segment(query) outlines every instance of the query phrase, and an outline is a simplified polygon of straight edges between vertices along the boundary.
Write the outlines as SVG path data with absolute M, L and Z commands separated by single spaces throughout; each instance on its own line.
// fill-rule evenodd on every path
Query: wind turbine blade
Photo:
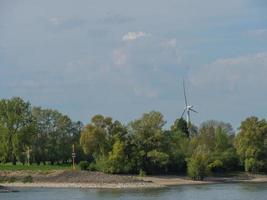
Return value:
M 189 110 L 194 112 L 197 113 L 199 113 L 197 111 L 191 108 Z
M 183 81 L 183 88 L 185 101 L 185 105 L 187 106 L 188 105 L 187 100 L 185 87 L 184 78 Z
M 186 109 L 187 108 L 185 108 L 180 118 L 182 118 L 184 116 Z

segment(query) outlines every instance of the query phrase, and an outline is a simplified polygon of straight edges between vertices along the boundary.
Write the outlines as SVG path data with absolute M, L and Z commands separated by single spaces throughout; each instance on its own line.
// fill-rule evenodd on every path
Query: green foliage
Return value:
M 169 161 L 169 155 L 163 152 L 160 152 L 156 150 L 153 150 L 149 152 L 148 151 L 147 156 L 151 162 L 152 163 L 160 167 L 163 167 L 167 165 Z
M 1 149 L 4 151 L 1 156 L 3 161 L 5 162 L 12 161 L 15 165 L 18 159 L 18 158 L 22 152 L 24 144 L 19 140 L 19 135 L 25 133 L 29 132 L 26 130 L 31 126 L 32 120 L 31 110 L 30 103 L 23 101 L 21 98 L 15 97 L 9 100 L 5 99 L 0 100 L 0 118 L 1 138 L 1 144 L 2 142 Z M 26 137 L 24 142 L 28 143 L 27 139 L 30 139 L 30 137 Z
M 97 157 L 95 161 L 94 167 L 96 170 L 97 171 L 101 171 L 105 173 L 108 173 L 109 171 L 109 162 L 107 157 L 105 156 L 99 156 L 101 157 Z
M 258 118 L 254 117 L 250 117 L 241 123 L 240 131 L 235 141 L 235 146 L 241 162 L 244 166 L 245 170 L 249 172 L 257 172 L 267 170 L 263 167 L 266 165 L 267 151 L 267 147 L 266 143 L 267 139 L 267 122 L 264 120 L 259 120 Z
M 139 176 L 141 177 L 145 177 L 146 176 L 146 172 L 144 170 L 140 169 L 139 172 Z
M 90 163 L 87 161 L 81 161 L 79 164 L 80 169 L 83 170 L 88 170 Z
M 70 168 L 73 143 L 75 147 L 76 161 L 82 170 L 86 169 L 118 174 L 123 173 L 150 174 L 183 173 L 187 171 L 189 176 L 195 180 L 202 180 L 209 172 L 218 173 L 228 172 L 243 169 L 249 172 L 267 172 L 267 122 L 254 117 L 250 117 L 241 123 L 239 133 L 235 136 L 231 124 L 218 121 L 211 120 L 201 123 L 200 129 L 192 124 L 187 124 L 184 119 L 177 119 L 169 130 L 164 130 L 165 121 L 163 116 L 160 112 L 152 111 L 131 122 L 126 126 L 110 117 L 99 115 L 93 116 L 90 123 L 85 126 L 80 122 L 74 122 L 67 116 L 55 110 L 31 106 L 29 102 L 25 102 L 20 98 L 0 99 L 0 170 L 40 170 L 65 169 Z M 79 162 L 84 159 L 90 162 Z M 28 167 L 28 160 L 31 165 Z
M 174 123 L 171 127 L 171 131 L 174 132 L 179 132 L 183 134 L 187 137 L 189 137 L 189 132 L 187 122 L 182 118 L 178 118 L 180 119 L 176 119 Z
M 36 171 L 40 171 L 47 172 L 53 170 L 67 170 L 71 169 L 71 165 L 69 164 L 53 165 L 45 164 L 47 165 L 40 164 L 42 165 L 32 164 L 30 166 L 20 163 L 16 163 L 18 164 L 14 165 L 11 163 L 6 163 L 4 164 L 0 164 L 0 170 L 9 171 L 16 171 L 25 170 Z
M 142 118 L 136 120 L 130 123 L 129 131 L 131 135 L 132 154 L 130 156 L 133 161 L 133 165 L 132 168 L 137 172 L 142 169 L 148 172 L 152 173 L 156 171 L 159 172 L 165 172 L 165 168 L 154 163 L 156 162 L 155 158 L 148 156 L 150 151 L 155 151 L 164 153 L 165 143 L 165 137 L 164 132 L 162 129 L 166 122 L 164 120 L 162 114 L 158 112 L 152 111 L 153 112 L 143 114 Z M 164 154 L 159 154 L 160 157 Z M 152 152 L 151 156 L 154 154 Z M 157 160 L 158 163 L 158 157 Z
M 106 171 L 110 173 L 126 173 L 130 171 L 130 168 L 127 157 L 125 154 L 125 147 L 121 140 L 117 140 L 113 145 L 112 151 L 109 154 L 108 161 L 108 165 Z
M 188 176 L 194 180 L 202 180 L 207 176 L 209 171 L 208 167 L 210 160 L 210 153 L 206 146 L 199 146 L 195 151 L 191 158 L 189 159 L 188 164 L 187 173 L 188 171 Z
M 165 141 L 164 147 L 166 152 L 169 156 L 168 171 L 171 173 L 182 173 L 186 172 L 186 158 L 191 156 L 189 152 L 191 147 L 189 143 L 190 139 L 182 132 L 178 130 L 179 131 L 171 131 L 165 132 L 165 137 L 166 143 Z
M 213 162 L 208 165 L 209 170 L 213 172 L 222 172 L 223 170 L 223 162 L 220 160 L 214 160 Z
M 246 159 L 245 160 L 245 171 L 250 172 L 251 172 L 255 173 L 260 171 L 260 168 L 261 170 L 264 164 L 263 161 L 260 161 L 253 158 L 248 158 Z

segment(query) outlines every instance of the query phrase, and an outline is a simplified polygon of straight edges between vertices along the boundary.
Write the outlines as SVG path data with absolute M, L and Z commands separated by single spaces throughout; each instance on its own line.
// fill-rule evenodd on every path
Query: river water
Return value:
M 159 199 L 164 200 L 267 200 L 267 184 L 265 183 L 263 184 L 217 184 L 209 185 L 187 186 L 180 186 L 167 188 L 157 189 L 87 189 L 58 189 L 36 188 L 19 188 L 20 192 L 16 193 L 0 193 L 0 200 L 108 200 L 116 199 L 129 200 L 155 200 Z

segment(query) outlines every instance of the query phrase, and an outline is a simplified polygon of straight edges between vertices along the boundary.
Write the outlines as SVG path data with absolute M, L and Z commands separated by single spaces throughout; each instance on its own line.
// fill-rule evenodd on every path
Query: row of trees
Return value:
M 72 144 L 77 144 L 78 150 L 82 151 L 79 144 L 80 134 L 83 126 L 81 122 L 74 122 L 67 116 L 62 114 L 55 110 L 47 109 L 43 109 L 39 107 L 32 107 L 29 102 L 25 102 L 20 98 L 14 98 L 10 99 L 4 99 L 0 100 L 0 162 L 12 162 L 14 165 L 18 161 L 25 163 L 27 159 L 27 153 L 30 152 L 30 162 L 34 162 L 38 164 L 42 163 L 45 164 L 48 160 L 51 164 L 58 163 L 67 163 L 70 159 L 72 148 Z
M 90 163 L 89 169 L 102 171 L 108 173 L 144 173 L 155 174 L 178 173 L 187 173 L 192 179 L 202 179 L 209 173 L 215 173 L 244 170 L 251 172 L 267 172 L 267 122 L 263 119 L 261 120 L 255 117 L 251 117 L 242 122 L 238 132 L 234 132 L 230 124 L 216 121 L 209 121 L 202 123 L 199 128 L 181 119 L 177 119 L 169 130 L 165 128 L 166 122 L 160 112 L 153 111 L 145 114 L 140 118 L 133 121 L 126 125 L 109 117 L 97 115 L 92 118 L 90 123 L 85 126 L 80 122 L 74 122 L 67 116 L 62 114 L 55 110 L 45 109 L 38 107 L 33 107 L 28 103 L 19 98 L 0 99 L 0 162 L 15 162 L 19 161 L 25 164 L 27 148 L 31 150 L 31 162 L 39 163 L 70 163 L 71 147 L 74 143 L 76 147 L 77 161 L 86 160 Z
M 210 173 L 218 173 L 244 170 L 250 172 L 267 172 L 267 122 L 259 119 L 255 117 L 251 117 L 243 121 L 237 134 L 233 130 L 231 125 L 227 123 L 215 121 L 209 121 L 202 123 L 199 128 L 189 124 L 189 126 L 184 119 L 177 119 L 168 131 L 164 129 L 165 122 L 161 113 L 152 111 L 154 112 L 146 113 L 140 118 L 131 122 L 126 126 L 117 121 L 112 121 L 111 118 L 100 115 L 94 116 L 89 124 L 85 126 L 81 134 L 80 142 L 86 155 L 90 156 L 91 160 L 91 169 L 112 173 L 137 173 L 144 172 L 152 174 L 181 173 L 187 173 L 192 178 L 198 180 L 202 179 Z

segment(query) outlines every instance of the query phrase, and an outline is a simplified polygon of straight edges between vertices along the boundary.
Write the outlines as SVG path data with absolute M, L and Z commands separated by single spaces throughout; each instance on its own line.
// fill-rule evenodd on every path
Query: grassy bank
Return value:
M 27 164 L 23 165 L 22 163 L 18 163 L 15 165 L 14 165 L 11 163 L 8 163 L 4 164 L 0 164 L 0 170 L 9 171 L 19 171 L 23 170 L 38 171 L 44 171 L 61 170 L 66 170 L 71 169 L 71 165 L 46 165 L 40 164 L 42 165 L 33 164 L 28 166 Z

